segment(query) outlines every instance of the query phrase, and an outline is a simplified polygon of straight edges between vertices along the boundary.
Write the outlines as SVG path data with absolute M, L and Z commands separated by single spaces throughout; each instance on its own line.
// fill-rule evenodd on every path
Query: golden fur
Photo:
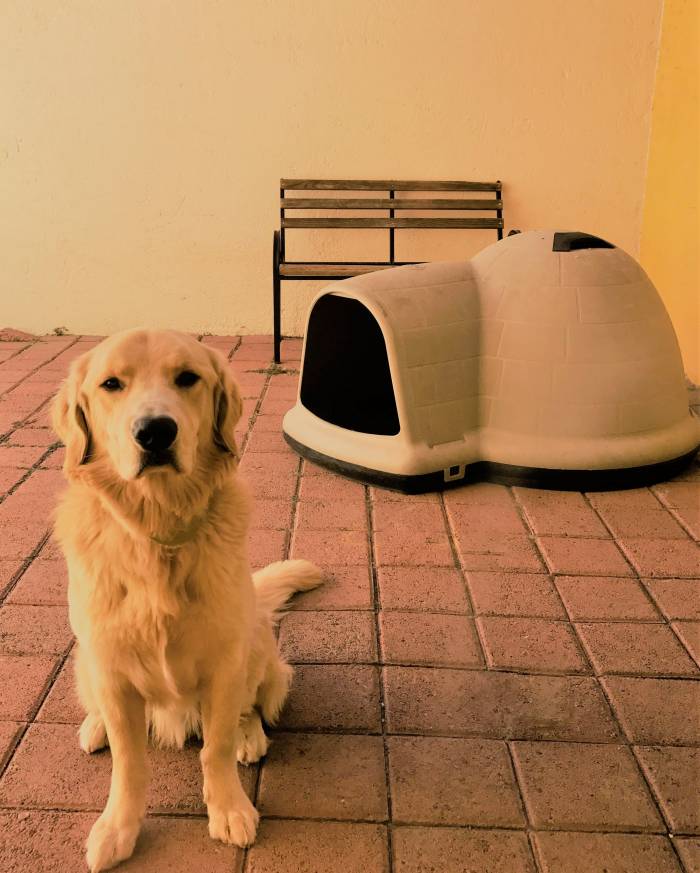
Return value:
M 69 483 L 56 513 L 55 534 L 68 563 L 70 621 L 77 639 L 76 679 L 86 717 L 79 731 L 80 745 L 88 753 L 109 744 L 114 762 L 108 803 L 87 838 L 87 865 L 95 873 L 131 856 L 145 809 L 145 747 L 149 731 L 155 743 L 181 746 L 189 734 L 203 735 L 201 758 L 211 837 L 244 847 L 254 840 L 258 815 L 240 785 L 235 762 L 254 762 L 268 749 L 259 714 L 274 723 L 287 694 L 292 670 L 280 657 L 272 629 L 275 614 L 293 592 L 320 584 L 319 570 L 306 561 L 278 562 L 251 577 L 247 554 L 249 498 L 236 473 L 238 452 L 233 431 L 241 413 L 241 397 L 222 356 L 183 333 L 137 330 L 115 335 L 75 361 L 53 404 L 53 423 L 67 450 L 64 471 Z M 166 415 L 178 424 L 170 465 L 144 467 L 144 451 L 134 437 L 134 421 Z M 199 377 L 193 385 L 177 384 L 183 371 Z

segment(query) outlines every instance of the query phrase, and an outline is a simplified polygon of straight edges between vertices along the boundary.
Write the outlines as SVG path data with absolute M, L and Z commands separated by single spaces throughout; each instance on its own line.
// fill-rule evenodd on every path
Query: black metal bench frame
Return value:
M 395 230 L 403 228 L 424 229 L 495 229 L 499 240 L 503 237 L 502 182 L 372 180 L 334 180 L 280 179 L 280 229 L 273 233 L 273 313 L 274 361 L 280 363 L 281 327 L 281 281 L 338 280 L 377 270 L 414 263 L 395 260 Z M 387 261 L 339 262 L 308 261 L 298 262 L 285 260 L 285 231 L 293 228 L 387 228 L 389 232 L 389 257 Z M 349 218 L 290 218 L 285 214 L 290 210 L 384 210 L 388 215 L 378 218 L 354 216 Z M 410 210 L 438 210 L 442 212 L 472 210 L 495 212 L 496 218 L 414 218 L 395 215 Z M 405 192 L 493 192 L 496 198 L 450 199 L 445 198 L 417 199 L 395 198 L 398 191 Z M 336 193 L 332 198 L 287 196 L 288 191 L 328 191 Z M 354 198 L 350 196 L 338 196 L 338 192 L 388 192 L 388 198 Z

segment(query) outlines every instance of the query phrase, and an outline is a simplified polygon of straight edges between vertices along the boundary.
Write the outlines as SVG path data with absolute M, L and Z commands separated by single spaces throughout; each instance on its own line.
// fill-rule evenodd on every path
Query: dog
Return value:
M 237 472 L 238 454 L 234 429 L 243 409 L 240 394 L 223 357 L 185 333 L 136 329 L 114 335 L 74 361 L 52 404 L 53 427 L 65 445 L 64 473 L 69 483 L 55 513 L 54 536 L 64 552 L 69 572 L 69 616 L 77 640 L 76 685 L 86 716 L 79 730 L 80 747 L 89 754 L 109 744 L 113 760 L 109 800 L 86 840 L 86 860 L 92 873 L 108 869 L 132 854 L 145 811 L 146 748 L 149 735 L 156 744 L 181 747 L 188 736 L 202 735 L 203 790 L 211 838 L 243 847 L 254 842 L 259 815 L 241 787 L 235 762 L 252 763 L 266 753 L 268 743 L 260 719 L 274 725 L 288 692 L 293 670 L 278 653 L 273 624 L 291 594 L 320 585 L 321 572 L 307 560 L 281 561 L 251 575 L 246 551 L 251 500 Z

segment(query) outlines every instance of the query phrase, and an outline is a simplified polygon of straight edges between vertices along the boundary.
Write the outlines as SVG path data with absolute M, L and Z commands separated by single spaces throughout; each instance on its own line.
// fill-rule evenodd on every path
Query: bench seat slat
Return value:
M 359 210 L 363 209 L 426 210 L 479 210 L 488 211 L 503 209 L 503 201 L 499 199 L 396 199 L 382 198 L 378 199 L 338 198 L 334 199 L 320 198 L 285 198 L 280 199 L 280 206 L 284 209 L 348 209 Z
M 329 263 L 284 263 L 280 265 L 280 276 L 287 278 L 350 277 L 403 265 L 399 264 L 375 263 L 335 264 Z
M 408 228 L 419 229 L 423 228 L 450 229 L 468 228 L 497 229 L 503 226 L 502 219 L 429 218 L 288 218 L 282 220 L 282 228 Z
M 298 179 L 280 179 L 280 188 L 290 190 L 325 190 L 414 191 L 501 191 L 501 181 L 491 182 L 445 181 L 370 180 L 320 180 Z

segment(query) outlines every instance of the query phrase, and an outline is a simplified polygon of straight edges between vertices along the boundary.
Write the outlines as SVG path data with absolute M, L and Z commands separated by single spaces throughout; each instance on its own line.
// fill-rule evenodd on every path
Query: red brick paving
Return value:
M 700 478 L 697 464 L 676 479 L 650 488 L 582 494 L 475 484 L 437 495 L 406 496 L 346 480 L 299 460 L 281 438 L 281 419 L 297 397 L 297 374 L 270 375 L 270 337 L 204 337 L 229 357 L 247 406 L 237 433 L 243 455 L 241 470 L 257 502 L 249 545 L 254 566 L 289 555 L 310 558 L 324 567 L 326 586 L 298 597 L 280 627 L 281 647 L 296 667 L 295 681 L 266 760 L 259 767 L 241 768 L 244 784 L 263 812 L 258 841 L 246 853 L 211 841 L 206 833 L 197 744 L 178 752 L 150 750 L 149 814 L 127 870 L 210 870 L 214 873 L 425 873 L 591 873 L 689 873 L 700 870 L 699 758 L 700 736 Z M 88 757 L 78 751 L 76 733 L 81 714 L 74 689 L 65 603 L 66 575 L 57 547 L 47 540 L 54 497 L 60 489 L 62 451 L 48 425 L 47 402 L 70 361 L 98 338 L 52 337 L 0 344 L 0 766 L 0 868 L 9 872 L 82 870 L 83 842 L 105 795 L 110 764 L 109 751 Z M 299 341 L 283 342 L 286 367 L 298 370 Z

